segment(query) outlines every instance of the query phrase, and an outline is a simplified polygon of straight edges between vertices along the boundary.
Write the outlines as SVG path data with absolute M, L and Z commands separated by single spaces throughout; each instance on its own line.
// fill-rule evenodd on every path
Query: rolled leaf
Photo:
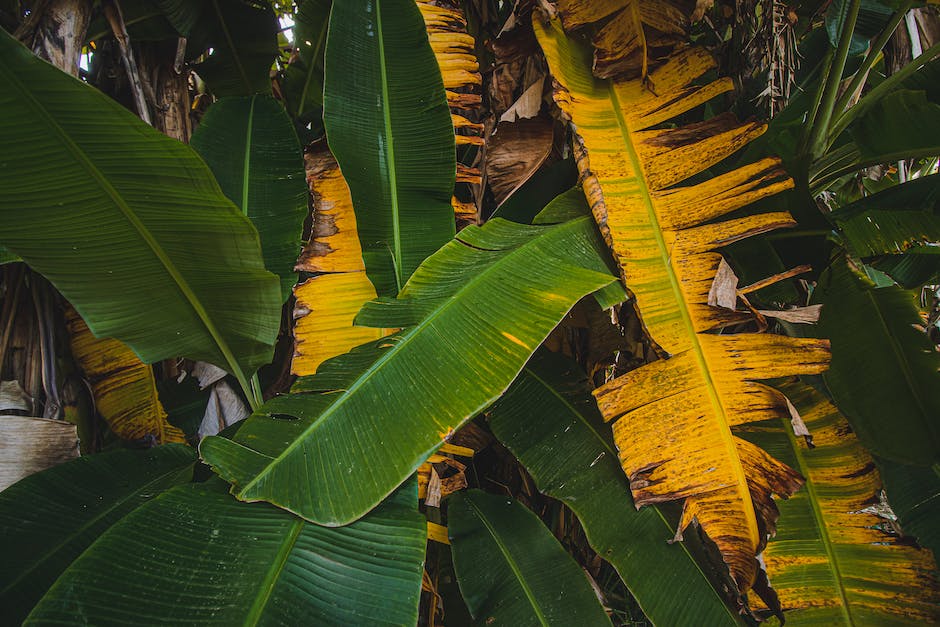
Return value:
M 206 161 L 226 196 L 250 218 L 259 232 L 263 257 L 267 269 L 280 277 L 282 298 L 286 299 L 297 278 L 293 268 L 299 250 L 307 208 L 307 194 L 301 148 L 292 124 L 282 106 L 270 96 L 225 97 L 210 106 L 192 137 L 191 145 Z
M 614 281 L 603 261 L 603 246 L 589 217 L 583 217 L 563 224 L 545 227 L 520 225 L 496 219 L 481 227 L 466 227 L 457 238 L 423 263 L 396 299 L 383 299 L 367 303 L 356 322 L 383 328 L 409 328 L 323 364 L 315 377 L 298 383 L 298 388 L 320 393 L 299 393 L 272 399 L 250 418 L 232 439 L 209 437 L 200 445 L 203 458 L 224 478 L 233 483 L 232 493 L 244 501 L 266 500 L 320 524 L 341 525 L 357 519 L 383 499 L 468 420 L 495 400 L 509 385 L 536 348 L 579 298 Z
M 417 511 L 415 483 L 410 482 L 363 520 L 338 530 L 319 527 L 266 504 L 243 504 L 227 495 L 223 481 L 177 487 L 133 512 L 111 528 L 63 574 L 35 608 L 25 624 L 72 623 L 77 615 L 90 624 L 166 623 L 231 625 L 364 624 L 411 625 L 416 623 L 426 537 L 425 518 Z M 166 574 L 185 572 L 185 577 Z
M 0 131 L 4 138 L 0 150 L 0 241 L 53 283 L 73 305 L 97 337 L 113 337 L 130 346 L 147 363 L 170 357 L 183 356 L 216 364 L 243 380 L 271 358 L 279 322 L 277 279 L 263 268 L 256 229 L 220 191 L 210 171 L 192 149 L 155 131 L 110 98 L 40 60 L 6 33 L 0 33 L 0 75 L 7 87 L 0 96 Z
M 835 401 L 864 445 L 879 456 L 901 463 L 931 465 L 940 460 L 940 425 L 937 420 L 940 410 L 940 357 L 923 331 L 918 328 L 922 323 L 913 295 L 896 286 L 878 288 L 865 277 L 858 274 L 843 260 L 837 260 L 820 278 L 812 300 L 823 305 L 818 331 L 832 341 L 832 362 L 830 370 L 823 376 Z
M 525 466 L 542 492 L 565 503 L 579 518 L 591 547 L 614 566 L 647 617 L 655 624 L 670 625 L 696 624 L 711 625 L 731 625 L 737 623 L 735 612 L 729 609 L 682 543 L 667 543 L 674 531 L 657 508 L 636 509 L 633 505 L 629 485 L 619 466 L 609 427 L 605 424 L 589 391 L 587 378 L 576 363 L 558 354 L 542 352 L 532 358 L 509 389 L 488 413 L 493 433 Z M 649 576 L 653 572 L 670 572 L 670 586 L 664 586 L 659 578 Z
M 890 523 L 878 515 L 881 480 L 873 459 L 857 440 L 845 419 L 821 393 L 796 380 L 779 387 L 793 403 L 811 436 L 811 446 L 806 439 L 795 437 L 790 420 L 762 422 L 742 427 L 745 436 L 759 443 L 774 455 L 793 464 L 806 478 L 806 488 L 780 505 L 781 524 L 763 554 L 770 581 L 779 598 L 788 625 L 914 625 L 933 624 L 940 620 L 940 597 L 934 560 L 929 550 L 916 548 L 897 536 L 886 532 Z
M 594 391 L 603 416 L 614 423 L 614 438 L 637 506 L 681 500 L 684 507 L 677 537 L 694 519 L 717 545 L 742 593 L 755 583 L 759 570 L 756 558 L 777 518 L 771 495 L 787 496 L 800 487 L 800 475 L 754 446 L 733 436 L 731 426 L 786 413 L 784 398 L 755 379 L 823 371 L 828 359 L 827 342 L 762 334 L 715 334 L 716 330 L 750 317 L 709 304 L 708 294 L 723 257 L 715 249 L 751 236 L 795 224 L 790 214 L 773 212 L 717 222 L 747 204 L 793 186 L 775 159 L 765 159 L 695 184 L 679 185 L 728 156 L 765 130 L 761 123 L 740 124 L 725 114 L 703 122 L 674 128 L 662 125 L 733 87 L 730 78 L 696 85 L 692 83 L 716 65 L 708 52 L 695 47 L 678 50 L 644 80 L 599 81 L 591 75 L 589 54 L 566 36 L 557 19 L 545 24 L 536 16 L 535 31 L 558 85 L 554 98 L 577 132 L 576 153 L 589 203 L 618 264 L 626 287 L 633 293 L 643 324 L 665 358 L 628 373 Z
M 26 478 L 0 493 L 0 547 L 5 557 L 0 564 L 0 603 L 5 624 L 19 624 L 51 585 L 68 566 L 109 527 L 131 511 L 173 486 L 190 480 L 196 453 L 189 447 L 172 444 L 141 451 L 121 450 L 82 457 Z M 151 537 L 153 529 L 142 531 L 141 540 Z
M 456 493 L 448 499 L 448 531 L 453 553 L 454 566 L 462 596 L 475 620 L 480 624 L 515 625 L 607 625 L 611 624 L 582 570 L 535 514 L 511 498 L 486 493 L 478 490 Z
M 325 60 L 324 122 L 329 144 L 349 186 L 356 211 L 366 271 L 380 296 L 394 296 L 423 260 L 454 237 L 454 218 L 451 200 L 455 179 L 455 147 L 453 129 L 438 65 L 429 44 L 424 22 L 414 0 L 346 0 L 335 4 L 331 13 Z

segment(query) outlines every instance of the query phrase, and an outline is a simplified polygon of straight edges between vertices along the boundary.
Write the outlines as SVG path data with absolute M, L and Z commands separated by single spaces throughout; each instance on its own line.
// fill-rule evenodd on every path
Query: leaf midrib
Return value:
M 394 136 L 391 121 L 390 92 L 388 80 L 381 7 L 382 0 L 375 0 L 376 16 L 376 34 L 380 68 L 383 120 L 386 139 L 385 144 L 386 161 L 388 166 L 388 172 L 393 238 L 394 269 L 397 289 L 401 290 L 404 284 L 403 272 L 399 198 L 398 197 L 398 181 L 396 167 L 394 145 Z
M 587 216 L 559 225 L 546 227 L 546 232 L 536 236 L 497 259 L 492 264 L 477 273 L 449 297 L 442 299 L 439 305 L 419 323 L 404 333 L 399 341 L 386 351 L 343 392 L 342 396 L 329 406 L 290 444 L 278 456 L 273 458 L 256 476 L 239 490 L 239 494 L 243 495 L 263 477 L 306 441 L 316 429 L 332 416 L 350 398 L 400 352 L 405 348 L 412 339 L 419 336 L 423 330 L 452 308 L 459 306 L 462 302 L 461 295 L 473 290 L 494 272 L 498 271 L 511 257 L 523 255 L 529 246 L 537 245 L 547 237 L 556 236 L 569 230 L 573 231 L 590 221 L 593 227 L 592 217 Z M 611 275 L 610 282 L 617 279 Z
M 841 610 L 847 625 L 855 625 L 843 580 L 840 567 L 825 517 L 818 501 L 819 497 L 811 469 L 793 432 L 789 417 L 781 417 L 783 429 L 787 436 L 796 458 L 802 474 L 805 478 L 805 486 L 821 541 L 824 547 L 841 603 Z
M 672 266 L 657 213 L 653 205 L 645 170 L 633 143 L 632 134 L 624 118 L 622 109 L 612 81 L 605 81 L 611 103 L 628 157 L 637 175 L 638 185 L 656 240 L 662 265 L 668 277 L 675 301 L 687 333 L 691 341 L 692 349 L 707 391 L 715 415 L 722 422 L 718 431 L 727 451 L 726 461 L 731 465 L 737 481 L 735 486 L 739 498 L 744 505 L 743 512 L 745 516 L 751 541 L 755 547 L 759 544 L 759 535 L 755 512 L 748 489 L 747 478 L 742 466 L 725 411 L 718 394 L 708 363 L 694 327 L 686 301 Z
M 241 208 L 242 212 L 246 217 L 250 215 L 249 210 L 250 173 L 251 155 L 253 140 L 253 119 L 255 104 L 257 96 L 248 97 L 250 101 L 245 134 L 245 143 L 242 172 Z
M 509 566 L 523 590 L 527 600 L 533 609 L 541 625 L 547 627 L 549 623 L 535 599 L 535 595 L 524 578 L 519 567 L 512 554 L 504 543 L 480 508 L 474 503 L 471 496 L 465 496 L 464 501 L 473 511 L 497 545 L 506 562 Z
M 304 527 L 305 523 L 303 519 L 295 517 L 290 530 L 282 543 L 274 560 L 259 587 L 259 592 L 245 618 L 244 625 L 254 627 L 260 622 L 275 587 L 289 559 L 295 545 Z
M 185 299 L 190 305 L 221 352 L 233 375 L 243 384 L 243 388 L 247 389 L 247 381 L 243 372 L 231 349 L 186 280 L 162 247 L 107 178 L 94 164 L 59 123 L 33 94 L 27 90 L 18 76 L 5 65 L 0 64 L 0 69 L 23 97 L 31 103 L 31 109 L 39 114 L 53 130 L 66 150 L 100 187 L 127 221 L 134 228 L 163 266 Z
M 311 56 L 307 63 L 307 73 L 298 106 L 297 114 L 302 115 L 304 104 L 307 100 L 307 96 L 313 77 L 316 72 L 316 63 L 325 44 L 329 21 L 328 17 L 321 25 L 318 37 Z
M 223 14 L 220 8 L 217 0 L 212 0 L 213 6 L 217 15 L 224 36 L 230 52 L 241 78 L 247 92 L 251 92 L 252 88 L 245 69 L 241 61 L 237 48 L 229 30 Z

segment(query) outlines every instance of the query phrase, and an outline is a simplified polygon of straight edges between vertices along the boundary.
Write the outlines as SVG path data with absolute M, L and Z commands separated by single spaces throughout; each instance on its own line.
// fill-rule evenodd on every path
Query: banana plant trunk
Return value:
M 40 3 L 34 8 L 31 18 L 25 22 L 20 32 L 17 33 L 18 38 L 29 46 L 37 56 L 74 76 L 78 76 L 79 62 L 85 35 L 92 13 L 92 0 L 48 0 Z

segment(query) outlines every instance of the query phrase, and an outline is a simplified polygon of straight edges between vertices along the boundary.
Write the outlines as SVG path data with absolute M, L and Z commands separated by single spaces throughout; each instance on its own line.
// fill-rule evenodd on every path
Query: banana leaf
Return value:
M 936 561 L 940 554 L 940 477 L 935 469 L 901 464 L 885 460 L 878 459 L 878 464 L 892 510 L 898 517 L 902 530 L 906 536 L 915 538 L 919 544 L 932 550 Z
M 0 33 L 0 74 L 6 87 L 0 96 L 0 225 L 0 242 L 51 281 L 75 307 L 97 337 L 113 337 L 130 346 L 145 363 L 178 356 L 215 363 L 243 381 L 261 365 L 270 361 L 280 320 L 277 279 L 264 269 L 256 230 L 220 190 L 208 168 L 192 149 L 155 131 L 110 98 L 40 60 L 6 33 Z
M 603 246 L 589 217 L 553 226 L 525 226 L 497 219 L 481 227 L 467 226 L 457 238 L 423 263 L 396 299 L 380 299 L 365 305 L 356 323 L 381 328 L 405 328 L 400 332 L 324 363 L 313 378 L 298 383 L 299 393 L 272 399 L 250 418 L 231 440 L 215 436 L 202 441 L 201 456 L 224 478 L 234 484 L 231 492 L 244 501 L 266 500 L 322 525 L 342 525 L 357 519 L 383 499 L 468 420 L 495 400 L 508 386 L 543 339 L 580 298 L 614 281 L 604 262 Z
M 783 397 L 755 380 L 824 371 L 828 359 L 827 342 L 753 333 L 714 333 L 719 329 L 752 319 L 751 314 L 709 305 L 709 292 L 723 258 L 716 249 L 745 238 L 796 224 L 789 214 L 776 211 L 727 220 L 730 213 L 793 186 L 778 161 L 769 157 L 708 179 L 702 171 L 728 157 L 764 131 L 764 125 L 754 122 L 740 124 L 726 113 L 701 122 L 674 127 L 666 124 L 734 87 L 731 79 L 699 80 L 716 66 L 709 52 L 697 47 L 679 48 L 645 78 L 605 81 L 592 77 L 590 53 L 554 19 L 544 21 L 536 13 L 532 23 L 556 84 L 554 98 L 577 135 L 575 155 L 591 210 L 615 258 L 644 325 L 664 358 L 618 377 L 595 391 L 601 413 L 613 426 L 614 439 L 637 506 L 676 501 L 684 503 L 678 535 L 695 519 L 719 550 L 742 594 L 760 578 L 757 557 L 774 526 L 772 495 L 785 496 L 800 488 L 800 475 L 751 444 L 734 437 L 730 427 L 787 411 Z
M 211 54 L 193 68 L 206 83 L 215 96 L 245 96 L 261 93 L 267 94 L 271 92 L 270 71 L 278 52 L 277 35 L 279 28 L 276 16 L 269 3 L 255 0 L 210 0 L 206 5 L 190 39 L 189 54 L 200 54 L 211 48 Z
M 537 516 L 510 497 L 488 494 L 478 489 L 453 494 L 448 500 L 448 533 L 451 544 L 455 571 L 462 595 L 474 619 L 481 625 L 571 625 L 586 626 L 611 624 L 584 573 Z
M 593 549 L 614 566 L 645 614 L 654 624 L 671 625 L 697 624 L 708 625 L 737 625 L 736 613 L 729 609 L 682 543 L 667 543 L 675 531 L 657 508 L 635 509 L 627 480 L 619 466 L 609 427 L 605 424 L 589 391 L 587 377 L 576 363 L 558 354 L 540 351 L 529 362 L 509 389 L 487 414 L 494 434 L 525 466 L 542 492 L 563 502 L 577 515 Z M 670 583 L 666 587 L 652 572 L 670 572 Z
M 838 259 L 820 278 L 813 295 L 813 302 L 823 306 L 818 328 L 819 335 L 830 338 L 832 346 L 831 368 L 823 377 L 836 403 L 866 448 L 879 456 L 904 464 L 931 465 L 940 460 L 940 426 L 936 418 L 940 413 L 940 357 L 923 331 L 917 328 L 923 324 L 912 294 L 896 286 L 877 288 L 871 281 L 852 270 L 844 259 Z
M 323 104 L 324 52 L 332 0 L 304 0 L 294 18 L 294 43 L 297 55 L 286 68 L 283 79 L 283 90 L 286 107 L 292 116 L 303 121 L 313 121 Z
M 394 296 L 424 259 L 448 242 L 454 235 L 454 212 L 451 202 L 456 170 L 454 133 L 440 70 L 428 40 L 425 23 L 414 0 L 345 0 L 332 6 L 325 56 L 324 122 L 329 144 L 349 186 L 355 208 L 366 271 L 380 296 Z
M 783 607 L 787 625 L 912 625 L 935 624 L 940 618 L 940 590 L 937 585 L 936 565 L 929 550 L 917 548 L 889 531 L 891 522 L 879 515 L 879 494 L 883 486 L 873 459 L 855 437 L 844 417 L 820 392 L 794 379 L 778 386 L 793 403 L 812 440 L 796 437 L 790 420 L 770 421 L 742 426 L 741 435 L 758 443 L 777 457 L 790 463 L 806 477 L 805 489 L 779 504 L 781 519 L 776 536 L 769 542 L 762 556 L 771 582 Z
M 73 622 L 78 615 L 84 623 L 97 625 L 160 624 L 271 625 L 323 624 L 328 625 L 363 624 L 412 625 L 416 624 L 426 538 L 425 518 L 417 511 L 415 482 L 410 482 L 363 520 L 338 530 L 313 525 L 267 504 L 243 504 L 226 494 L 224 481 L 212 480 L 206 483 L 181 486 L 166 493 L 122 519 L 67 569 L 33 610 L 25 625 Z
M 841 207 L 831 212 L 830 217 L 840 228 L 850 251 L 857 256 L 866 257 L 884 254 L 894 254 L 932 242 L 940 241 L 940 174 L 934 174 L 894 186 Z
M 81 368 L 93 394 L 96 411 L 104 418 L 113 433 L 124 440 L 137 441 L 151 441 L 157 444 L 186 442 L 182 431 L 168 422 L 167 414 L 159 399 L 156 381 L 151 367 L 142 363 L 136 355 L 121 342 L 108 338 L 95 338 L 75 310 L 68 306 L 65 311 L 65 319 L 72 356 Z
M 4 558 L 0 564 L 0 612 L 3 624 L 19 624 L 60 574 L 108 528 L 130 512 L 173 486 L 191 480 L 195 454 L 188 446 L 170 444 L 143 451 L 121 450 L 82 457 L 23 479 L 0 494 L 0 545 Z M 150 537 L 148 530 L 140 538 Z
M 267 269 L 280 277 L 282 301 L 286 299 L 297 279 L 293 266 L 299 252 L 304 221 L 307 213 L 307 192 L 301 147 L 291 122 L 281 105 L 270 96 L 224 97 L 210 106 L 192 137 L 191 146 L 202 156 L 215 176 L 226 196 L 250 218 L 259 232 L 263 256 Z

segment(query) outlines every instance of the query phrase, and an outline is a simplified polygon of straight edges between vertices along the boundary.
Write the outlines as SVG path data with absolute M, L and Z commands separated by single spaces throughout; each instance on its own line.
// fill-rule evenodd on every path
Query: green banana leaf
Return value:
M 940 241 L 940 174 L 934 174 L 894 186 L 832 211 L 829 216 L 840 228 L 850 251 L 857 256 L 864 257 L 886 254 L 894 254 L 932 242 Z
M 195 452 L 187 446 L 170 444 L 143 451 L 121 450 L 82 457 L 27 477 L 0 493 L 0 549 L 5 557 L 0 562 L 0 615 L 2 624 L 19 624 L 60 574 L 109 527 L 133 510 L 175 485 L 191 481 Z
M 889 161 L 883 156 L 896 154 L 929 155 L 940 155 L 940 103 L 929 100 L 925 90 L 897 89 L 881 98 L 856 119 L 849 130 L 860 152 L 860 159 L 865 163 L 879 159 Z
M 205 60 L 194 66 L 194 70 L 206 83 L 215 96 L 244 96 L 271 92 L 270 71 L 275 58 L 278 53 L 277 34 L 279 28 L 276 16 L 269 3 L 255 0 L 210 0 L 197 23 L 193 28 L 196 33 L 191 39 L 191 44 L 188 48 L 189 55 L 200 54 L 211 47 L 212 52 Z
M 904 534 L 915 538 L 919 544 L 932 550 L 936 559 L 940 557 L 940 478 L 936 468 L 926 468 L 901 464 L 884 460 L 877 460 L 892 509 L 898 518 Z
M 878 35 L 888 23 L 894 11 L 891 7 L 874 0 L 861 0 L 858 15 L 852 35 L 849 51 L 849 55 L 858 55 L 864 53 L 868 48 L 870 40 Z M 829 6 L 825 19 L 825 25 L 830 44 L 834 48 L 838 47 L 839 40 L 850 5 L 853 0 L 836 0 Z
M 929 551 L 914 547 L 887 531 L 889 524 L 875 513 L 881 482 L 871 456 L 862 447 L 843 416 L 822 393 L 795 379 L 777 385 L 793 404 L 812 437 L 812 445 L 795 436 L 790 420 L 767 421 L 740 426 L 738 433 L 796 469 L 807 479 L 803 489 L 786 500 L 777 501 L 780 517 L 776 535 L 769 542 L 763 554 L 770 582 L 780 599 L 787 625 L 912 625 L 935 624 L 940 618 L 940 595 L 934 570 L 936 566 Z
M 839 409 L 843 412 L 864 445 L 879 456 L 901 463 L 931 465 L 940 460 L 940 424 L 936 419 L 940 412 L 940 357 L 924 333 L 916 327 L 923 324 L 911 294 L 896 286 L 876 288 L 868 279 L 857 274 L 842 260 L 838 260 L 820 277 L 812 301 L 823 305 L 818 328 L 819 336 L 831 339 L 832 359 L 829 370 L 823 375 Z
M 0 76 L 5 87 L 0 94 L 0 237 L 0 242 L 48 279 L 72 303 L 97 337 L 113 337 L 129 345 L 146 363 L 179 355 L 216 364 L 238 377 L 247 389 L 246 377 L 271 358 L 280 320 L 277 278 L 264 270 L 256 229 L 224 195 L 207 167 L 192 149 L 155 131 L 113 100 L 37 58 L 5 32 L 0 34 Z
M 876 269 L 888 275 L 905 289 L 917 289 L 926 284 L 935 284 L 940 283 L 940 247 L 934 246 L 919 246 L 908 250 L 904 254 L 880 256 L 871 261 L 870 265 Z
M 361 347 L 324 363 L 313 378 L 300 384 L 299 390 L 336 393 L 298 393 L 272 399 L 247 420 L 232 440 L 213 436 L 202 441 L 202 458 L 234 486 L 231 492 L 244 501 L 266 500 L 322 525 L 343 525 L 357 519 L 383 499 L 469 419 L 493 402 L 509 385 L 544 338 L 580 298 L 616 280 L 603 261 L 606 248 L 589 216 L 554 226 L 525 226 L 499 219 L 466 228 L 454 240 L 423 263 L 396 299 L 381 299 L 365 304 L 355 323 L 380 328 L 406 328 L 398 334 Z
M 585 626 L 611 624 L 584 573 L 536 515 L 510 497 L 488 494 L 479 489 L 456 493 L 448 498 L 448 530 L 457 578 L 462 595 L 474 619 L 481 625 L 534 625 Z
M 619 464 L 609 427 L 604 422 L 588 387 L 587 377 L 576 363 L 560 355 L 543 351 L 533 357 L 510 388 L 489 412 L 489 421 L 494 434 L 525 466 L 542 492 L 563 502 L 577 515 L 593 549 L 614 566 L 645 614 L 656 625 L 735 625 L 739 619 L 727 606 L 689 553 L 684 543 L 668 543 L 675 531 L 656 508 L 645 508 L 639 511 L 634 507 L 627 480 Z M 670 572 L 670 583 L 665 587 L 654 572 Z
M 120 4 L 123 20 L 132 41 L 157 41 L 175 37 L 187 37 L 202 13 L 207 0 L 123 0 Z M 93 18 L 85 35 L 85 43 L 113 36 L 113 30 L 103 14 L 97 14 Z
M 345 625 L 368 624 L 412 625 L 416 624 L 426 538 L 426 523 L 416 507 L 416 483 L 412 481 L 361 521 L 337 530 L 312 525 L 270 505 L 240 503 L 226 494 L 224 481 L 212 480 L 206 483 L 181 486 L 167 492 L 114 525 L 63 574 L 33 610 L 25 625 L 80 622 L 96 625 L 210 624 L 221 625 Z
M 21 261 L 21 258 L 17 255 L 11 252 L 4 247 L 0 246 L 0 265 L 15 262 Z
M 285 69 L 282 88 L 287 109 L 294 117 L 306 122 L 313 121 L 323 104 L 324 56 L 331 4 L 331 0 L 304 0 L 294 19 L 294 43 L 298 56 Z
M 425 23 L 414 0 L 343 0 L 332 7 L 325 56 L 324 121 L 328 142 L 350 188 L 366 270 L 379 296 L 395 296 L 423 260 L 451 240 L 454 234 L 454 213 L 451 203 L 456 171 L 455 138 L 440 71 L 428 39 Z
M 191 145 L 206 161 L 226 196 L 250 218 L 258 231 L 266 267 L 281 278 L 281 299 L 286 301 L 297 278 L 293 268 L 300 250 L 303 224 L 307 214 L 307 189 L 301 148 L 292 123 L 281 105 L 270 96 L 256 95 L 247 97 L 226 97 L 211 105 L 192 137 Z

